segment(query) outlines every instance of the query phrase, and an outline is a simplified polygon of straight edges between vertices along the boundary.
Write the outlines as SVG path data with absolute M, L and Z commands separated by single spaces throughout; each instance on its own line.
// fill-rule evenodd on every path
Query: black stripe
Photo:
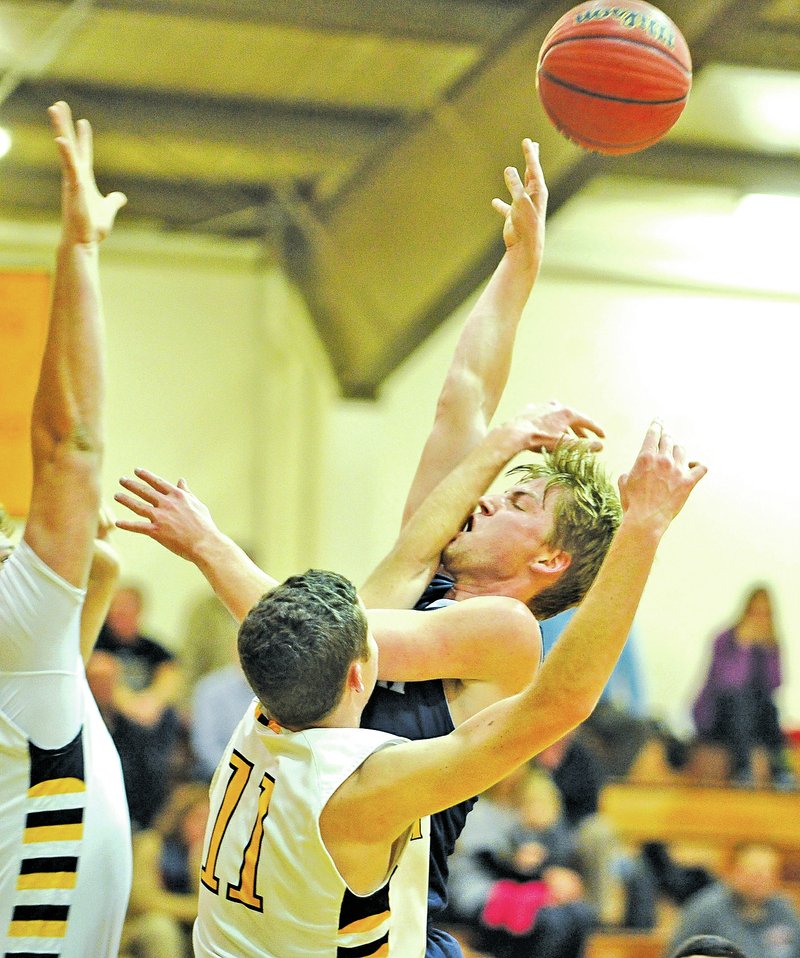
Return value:
M 681 69 L 685 76 L 692 77 L 692 72 L 675 54 L 659 45 L 655 42 L 651 43 L 626 37 L 601 34 L 584 34 L 565 37 L 550 44 L 542 55 L 543 62 L 550 50 L 562 45 L 583 40 L 601 40 L 607 42 L 617 42 L 646 48 L 664 56 Z
M 339 921 L 339 930 L 343 929 L 357 921 L 389 911 L 389 880 L 382 887 L 375 892 L 367 896 L 360 897 L 345 889 L 340 910 Z
M 379 939 L 364 945 L 349 947 L 337 947 L 337 958 L 368 958 L 379 950 L 384 945 L 388 942 L 389 934 L 388 932 Z
M 688 96 L 688 92 L 680 97 L 658 100 L 622 97 L 593 91 L 568 82 L 557 77 L 542 69 L 539 74 L 554 84 L 570 90 L 596 99 L 613 102 L 641 105 L 672 105 L 684 102 Z
M 54 857 L 50 858 L 40 857 L 38 858 L 30 858 L 22 860 L 20 870 L 20 875 L 31 874 L 62 872 L 76 872 L 78 864 L 78 857 Z
M 14 909 L 12 916 L 12 921 L 66 921 L 69 913 L 69 905 L 17 905 Z
M 85 782 L 82 736 L 82 728 L 72 741 L 66 745 L 58 749 L 49 750 L 40 748 L 33 743 L 29 741 L 30 769 L 30 788 L 45 782 L 65 778 L 75 778 Z
M 4 958 L 59 958 L 59 955 L 54 953 L 40 953 L 9 951 L 11 952 L 6 952 Z
M 27 815 L 26 822 L 26 827 L 29 828 L 74 824 L 82 823 L 84 812 L 83 808 L 79 808 L 60 809 L 36 812 L 32 812 Z

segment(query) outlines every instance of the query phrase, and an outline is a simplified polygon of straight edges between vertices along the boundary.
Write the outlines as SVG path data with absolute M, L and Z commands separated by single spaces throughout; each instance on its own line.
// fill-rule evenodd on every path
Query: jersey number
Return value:
M 251 776 L 254 766 L 237 751 L 233 751 L 229 763 L 232 770 L 212 830 L 206 857 L 201 869 L 201 882 L 213 894 L 219 894 L 220 880 L 216 872 L 220 850 L 226 831 Z M 257 814 L 249 839 L 243 851 L 237 884 L 227 883 L 226 898 L 259 912 L 263 911 L 263 900 L 256 890 L 256 873 L 264 835 L 264 820 L 268 813 L 270 801 L 274 787 L 274 779 L 265 773 L 259 784 L 259 798 Z

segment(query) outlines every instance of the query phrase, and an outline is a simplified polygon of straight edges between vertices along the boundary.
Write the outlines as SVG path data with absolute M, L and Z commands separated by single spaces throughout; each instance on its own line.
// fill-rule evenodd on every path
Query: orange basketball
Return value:
M 620 154 L 638 151 L 655 143 L 668 132 L 683 111 L 691 86 L 692 68 L 688 45 L 677 27 L 664 13 L 642 0 L 614 3 L 590 0 L 575 7 L 559 19 L 544 39 L 537 66 L 537 91 L 548 116 L 561 134 L 588 150 L 608 154 Z

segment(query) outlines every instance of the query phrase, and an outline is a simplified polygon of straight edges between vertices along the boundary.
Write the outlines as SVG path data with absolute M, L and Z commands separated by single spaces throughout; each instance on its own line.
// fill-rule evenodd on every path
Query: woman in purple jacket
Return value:
M 744 784 L 752 782 L 752 756 L 755 748 L 762 747 L 768 753 L 773 782 L 784 785 L 789 777 L 786 761 L 786 743 L 780 727 L 774 696 L 781 683 L 781 668 L 779 647 L 774 628 L 770 594 L 763 585 L 752 589 L 748 595 L 739 621 L 715 638 L 709 671 L 702 689 L 694 704 L 693 715 L 698 733 L 702 738 L 722 744 L 730 753 L 733 781 Z

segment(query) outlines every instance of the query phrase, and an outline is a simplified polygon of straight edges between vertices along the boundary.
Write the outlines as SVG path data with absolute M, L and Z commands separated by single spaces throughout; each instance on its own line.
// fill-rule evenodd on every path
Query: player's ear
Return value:
M 351 665 L 348 671 L 346 683 L 347 688 L 358 694 L 363 694 L 366 688 L 363 677 L 362 670 L 362 663 L 356 659 Z
M 530 570 L 539 575 L 555 577 L 562 574 L 570 565 L 572 557 L 568 552 L 558 549 L 541 551 L 529 564 Z

